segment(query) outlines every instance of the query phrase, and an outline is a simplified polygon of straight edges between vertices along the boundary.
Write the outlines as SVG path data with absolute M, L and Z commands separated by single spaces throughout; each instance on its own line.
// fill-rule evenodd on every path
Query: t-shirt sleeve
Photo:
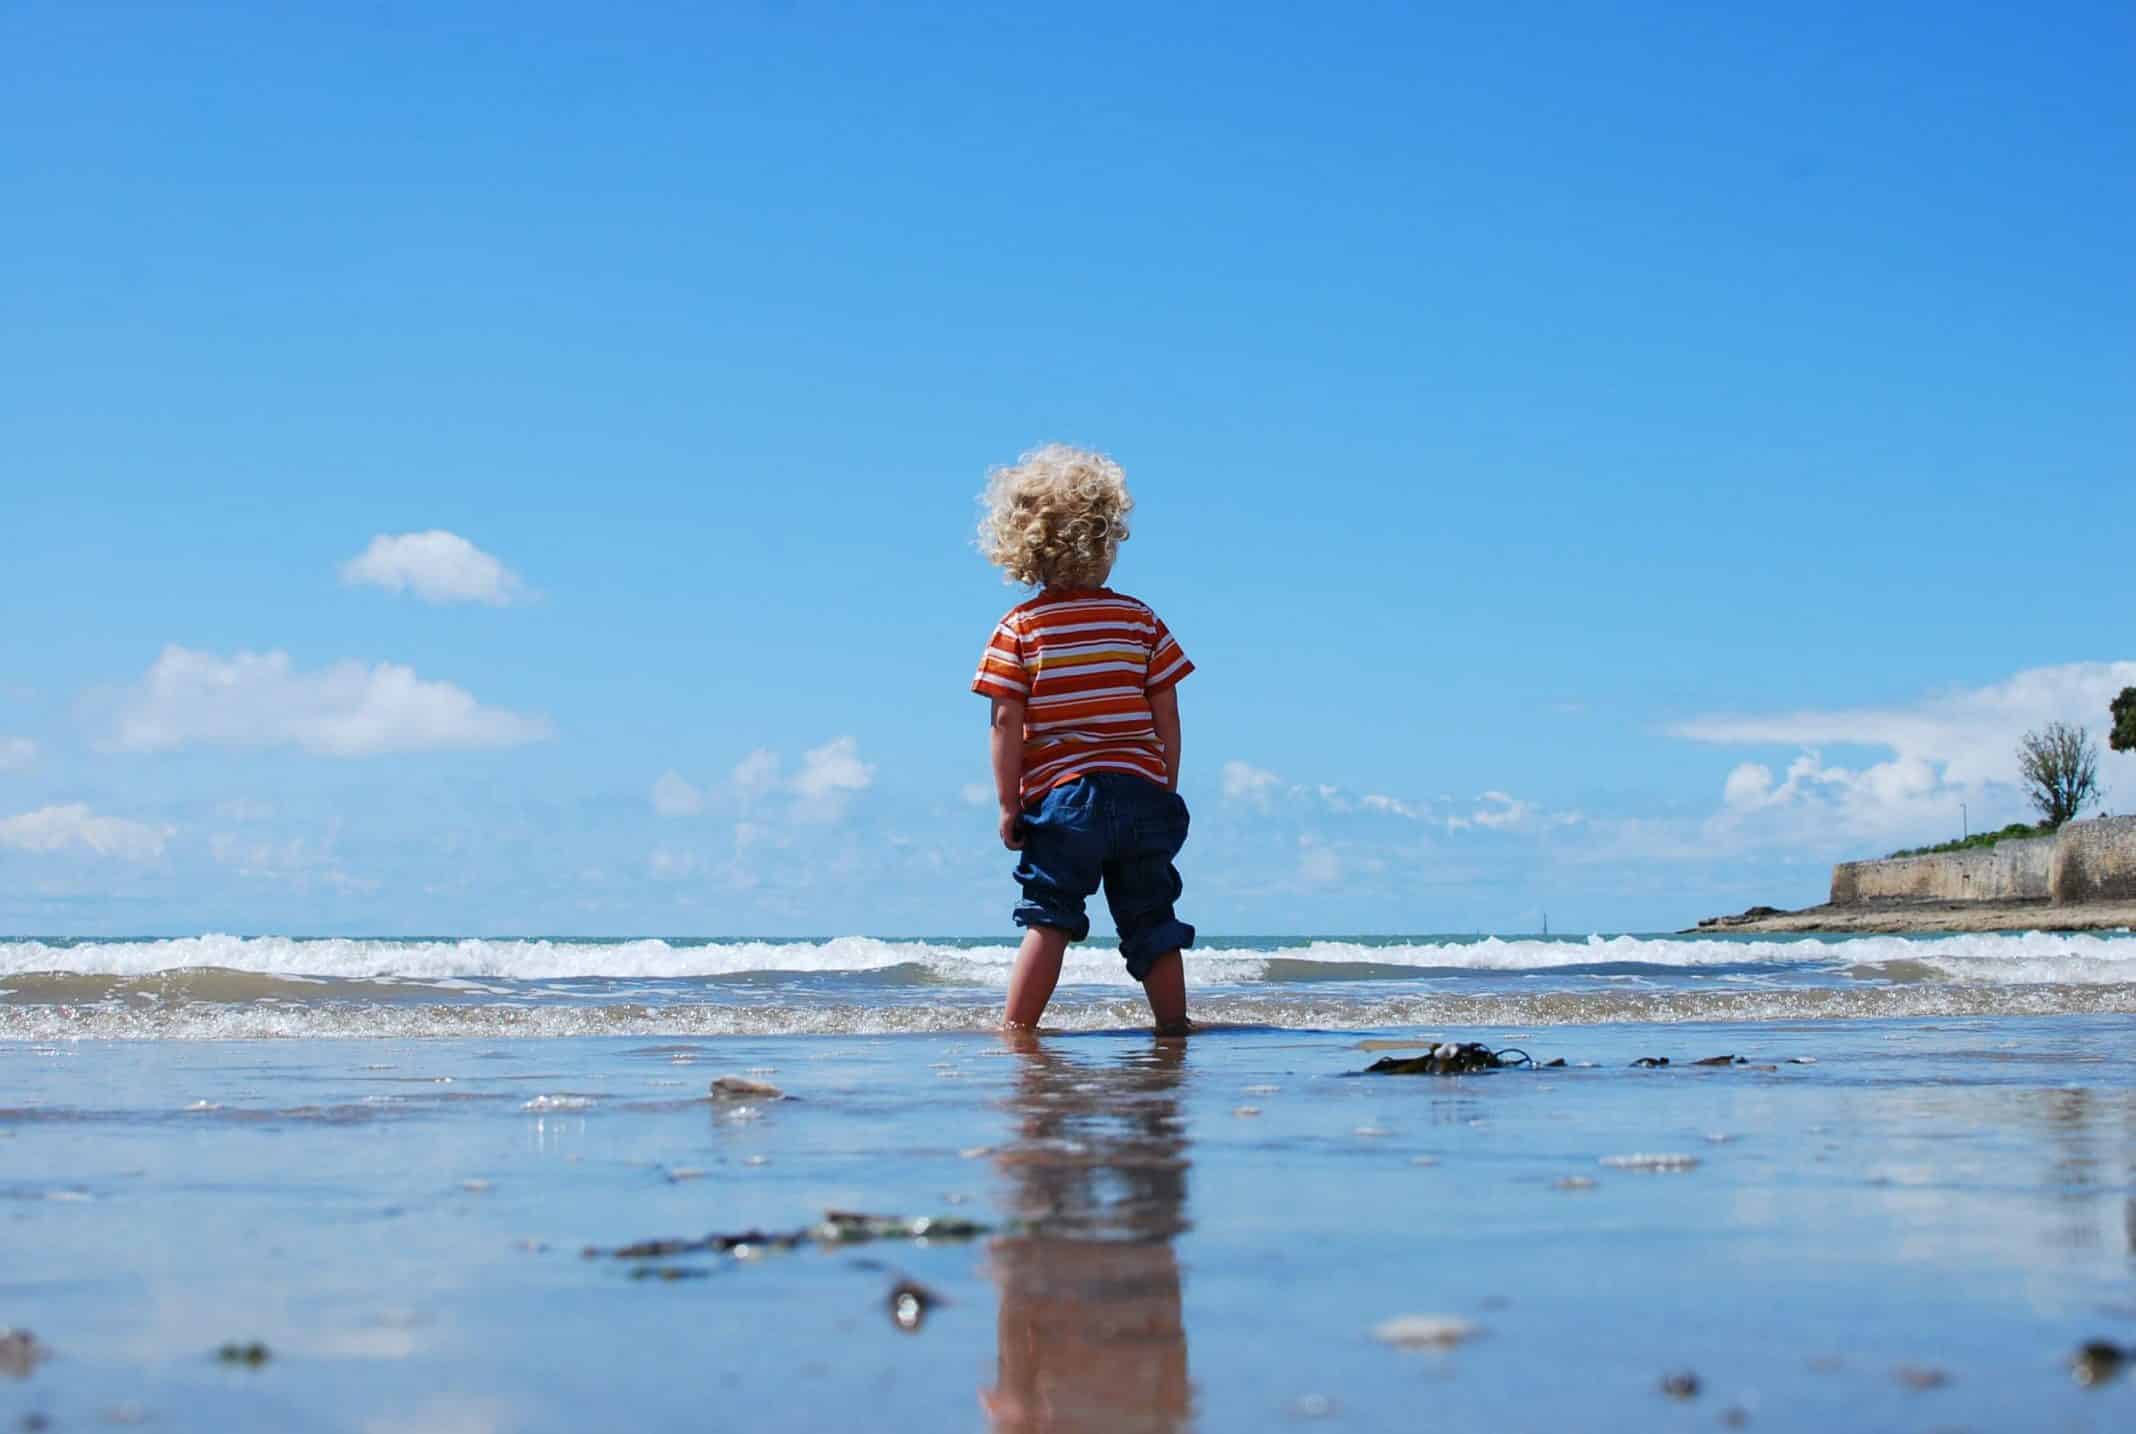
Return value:
M 1021 635 L 1012 615 L 998 625 L 986 648 L 971 687 L 974 692 L 991 697 L 1021 699 L 1028 698 L 1030 687 L 1023 657 Z
M 1146 693 L 1154 693 L 1170 688 L 1194 671 L 1194 666 L 1163 622 L 1152 614 L 1155 632 L 1145 687 Z

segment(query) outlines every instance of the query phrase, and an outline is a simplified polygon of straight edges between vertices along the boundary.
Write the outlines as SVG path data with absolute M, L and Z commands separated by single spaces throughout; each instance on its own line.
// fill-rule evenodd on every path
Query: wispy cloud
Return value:
M 376 535 L 362 553 L 342 565 L 340 572 L 344 584 L 374 586 L 393 593 L 409 592 L 429 603 L 475 603 L 502 607 L 532 596 L 525 583 L 499 560 L 462 537 L 444 530 Z
M 173 828 L 152 826 L 123 818 L 98 815 L 82 802 L 48 806 L 0 820 L 0 845 L 35 854 L 54 854 L 78 848 L 94 855 L 134 862 L 151 861 L 162 855 Z
M 1730 770 L 1722 784 L 1722 807 L 1709 824 L 1713 832 L 1740 840 L 1892 839 L 1949 827 L 1961 801 L 2019 808 L 2017 746 L 2024 733 L 2061 720 L 2096 731 L 2106 725 L 2108 702 L 2123 686 L 2136 685 L 2136 661 L 2078 663 L 2028 669 L 1990 686 L 1942 691 L 1903 706 L 1699 718 L 1670 728 L 1675 736 L 1715 745 L 1797 747 L 1799 752 L 1778 775 L 1766 762 L 1744 761 Z M 1883 750 L 1888 757 L 1856 767 L 1826 760 L 1823 749 L 1836 746 Z M 2106 755 L 2101 772 L 2136 772 L 2136 760 Z
M 846 799 L 872 786 L 877 768 L 861 759 L 856 737 L 843 735 L 804 753 L 801 768 L 790 784 L 800 799 L 795 814 L 805 820 L 832 820 L 842 815 Z
M 294 669 L 286 652 L 240 652 L 230 657 L 169 645 L 123 701 L 112 743 L 123 751 L 158 752 L 205 744 L 250 747 L 287 746 L 338 758 L 428 750 L 508 747 L 543 740 L 552 734 L 547 720 L 481 705 L 465 690 L 446 682 L 422 679 L 406 665 L 344 661 L 308 674 Z
M 35 761 L 39 750 L 37 744 L 30 739 L 22 737 L 0 736 L 0 771 L 9 771 L 25 769 Z
M 678 817 L 694 815 L 704 810 L 705 800 L 704 793 L 677 772 L 669 770 L 656 779 L 651 788 L 650 799 L 655 812 L 664 817 Z
M 1255 766 L 1242 760 L 1231 760 L 1224 763 L 1221 770 L 1222 793 L 1226 799 L 1265 802 L 1271 793 L 1282 786 L 1282 779 L 1272 772 Z

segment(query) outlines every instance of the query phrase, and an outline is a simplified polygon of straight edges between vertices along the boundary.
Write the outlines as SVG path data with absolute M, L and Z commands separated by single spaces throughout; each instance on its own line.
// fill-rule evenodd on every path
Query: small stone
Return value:
M 1952 1377 L 1947 1371 L 1933 1366 L 1901 1365 L 1894 1369 L 1893 1376 L 1901 1384 L 1918 1392 L 1944 1387 L 1952 1383 Z
M 1373 1337 L 1384 1343 L 1403 1348 L 1449 1349 L 1473 1337 L 1478 1329 L 1472 1322 L 1454 1316 L 1420 1315 L 1411 1314 L 1391 1318 L 1374 1327 Z
M 2126 1349 L 2104 1340 L 2091 1340 L 2082 1345 L 2071 1361 L 2073 1377 L 2080 1386 L 2091 1387 L 2113 1379 L 2131 1359 L 2136 1359 L 2136 1349 Z
M 1747 1063 L 1747 1059 L 1736 1055 L 1730 1054 L 1706 1058 L 1695 1061 L 1694 1065 L 1703 1067 L 1728 1066 Z
M 1702 1390 L 1702 1382 L 1695 1372 L 1686 1370 L 1669 1373 L 1663 1376 L 1659 1383 L 1660 1392 L 1669 1397 L 1681 1400 L 1694 1399 Z
M 918 1332 L 930 1310 L 944 1302 L 938 1294 L 917 1282 L 907 1279 L 897 1283 L 890 1292 L 888 1303 L 892 1320 L 897 1328 L 908 1333 Z
M 1800 1055 L 1787 1058 L 1787 1064 L 1812 1065 L 1817 1063 L 1817 1058 L 1813 1056 Z
M 0 1328 L 0 1372 L 18 1378 L 25 1378 L 42 1362 L 50 1357 L 50 1352 L 31 1331 L 25 1328 Z
M 1640 1153 L 1601 1157 L 1599 1163 L 1605 1167 L 1651 1173 L 1676 1173 L 1696 1169 L 1700 1163 L 1697 1157 L 1681 1153 Z
M 710 1097 L 717 1100 L 778 1100 L 786 1098 L 784 1092 L 775 1086 L 749 1078 L 729 1075 L 716 1078 L 711 1084 L 709 1090 Z
M 1669 1066 L 1669 1057 L 1649 1057 L 1639 1057 L 1630 1063 L 1633 1068 L 1657 1068 Z
M 219 1348 L 216 1357 L 223 1364 L 257 1369 L 268 1363 L 272 1357 L 268 1347 L 257 1341 L 247 1342 L 228 1342 Z

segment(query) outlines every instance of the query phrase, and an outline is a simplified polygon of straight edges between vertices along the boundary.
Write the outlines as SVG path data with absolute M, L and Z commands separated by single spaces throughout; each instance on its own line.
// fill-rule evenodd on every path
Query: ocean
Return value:
M 1077 950 L 1040 1036 L 995 1030 L 1012 950 L 1001 942 L 191 938 L 0 942 L 0 1427 L 469 1434 L 604 1428 L 1145 1431 L 1411 1428 L 2125 1429 L 2136 1383 L 2084 1347 L 2136 1350 L 2136 937 L 2036 934 L 1897 939 L 1334 937 L 1215 940 L 1189 960 L 1195 1035 L 1161 1039 L 1109 949 Z M 1451 1077 L 1362 1075 L 1377 1058 L 1442 1038 L 1514 1047 L 1553 1065 Z
M 1015 947 L 982 939 L 698 940 L 247 938 L 212 934 L 171 940 L 0 941 L 0 1039 L 136 1038 L 211 1039 L 478 1036 L 871 1034 L 986 1031 L 996 1023 Z M 1597 936 L 1544 938 L 1479 936 L 1255 937 L 1208 940 L 1187 963 L 1195 1019 L 1204 1023 L 1326 1029 L 1754 1021 L 2136 1011 L 2136 936 L 2030 933 L 1915 937 Z M 1139 992 L 1108 945 L 1072 947 L 1047 1025 L 1067 1031 L 1135 1026 L 1146 1018 Z

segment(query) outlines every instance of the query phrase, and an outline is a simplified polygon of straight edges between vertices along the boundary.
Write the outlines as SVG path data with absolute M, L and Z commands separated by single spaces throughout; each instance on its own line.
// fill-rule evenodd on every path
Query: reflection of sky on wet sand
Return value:
M 686 1427 L 714 1408 L 730 1427 L 1036 1431 L 1261 1428 L 1333 1408 L 1332 1427 L 1402 1427 L 1418 1416 L 1489 1427 L 1635 1427 L 1676 1413 L 1703 1425 L 1741 1405 L 1760 1429 L 2118 1427 L 2131 1382 L 2080 1392 L 2063 1364 L 2082 1339 L 2136 1343 L 2136 1080 L 2125 1017 L 1560 1029 L 1520 1033 L 1519 1045 L 1593 1065 L 1452 1080 L 1347 1077 L 1372 1058 L 1352 1032 L 1228 1031 L 1165 1044 L 1141 1034 L 1067 1034 L 1020 1047 L 972 1036 L 646 1044 L 626 1041 L 0 1045 L 0 1324 L 28 1325 L 56 1354 L 26 1380 L 0 1379 L 0 1428 L 40 1412 L 71 1428 L 134 1404 L 163 1426 L 257 1429 Z M 696 1260 L 701 1277 L 669 1285 L 578 1251 L 647 1237 L 797 1228 L 830 1208 L 976 1218 L 1002 1226 L 992 1238 Z M 1481 1333 L 1446 1352 L 1389 1350 L 1369 1331 L 1400 1314 L 1460 1318 Z M 771 1080 L 797 1098 L 735 1105 L 702 1098 L 718 1073 Z M 885 1297 L 908 1278 L 942 1297 L 916 1332 L 895 1327 Z M 1694 1409 L 1657 1403 L 1656 1379 L 1695 1368 L 1709 1390 Z M 217 1367 L 214 1346 L 256 1338 L 276 1352 L 260 1371 Z M 1660 1175 L 1601 1163 L 1635 1151 L 1689 1154 L 1697 1167 Z M 1732 1048 L 1774 1067 L 1686 1068 L 1681 1062 Z M 1950 1383 L 1923 1392 L 1893 1378 L 1900 1365 L 1946 1370 Z M 1627 1070 L 1632 1056 L 1667 1053 L 1672 1069 Z
M 1085 1062 L 1038 1038 L 1017 1038 L 1012 1090 L 1004 1103 L 1009 1131 L 995 1158 L 1004 1183 L 1003 1207 L 1028 1229 L 996 1239 L 988 1248 L 988 1270 L 999 1288 L 997 1381 L 980 1396 L 993 1428 L 1005 1434 L 1048 1434 L 1069 1430 L 1170 1431 L 1183 1427 L 1191 1401 L 1179 1266 L 1172 1240 L 1186 1228 L 1189 1159 L 1178 1099 L 1185 1042 L 1152 1039 L 1149 1049 Z

